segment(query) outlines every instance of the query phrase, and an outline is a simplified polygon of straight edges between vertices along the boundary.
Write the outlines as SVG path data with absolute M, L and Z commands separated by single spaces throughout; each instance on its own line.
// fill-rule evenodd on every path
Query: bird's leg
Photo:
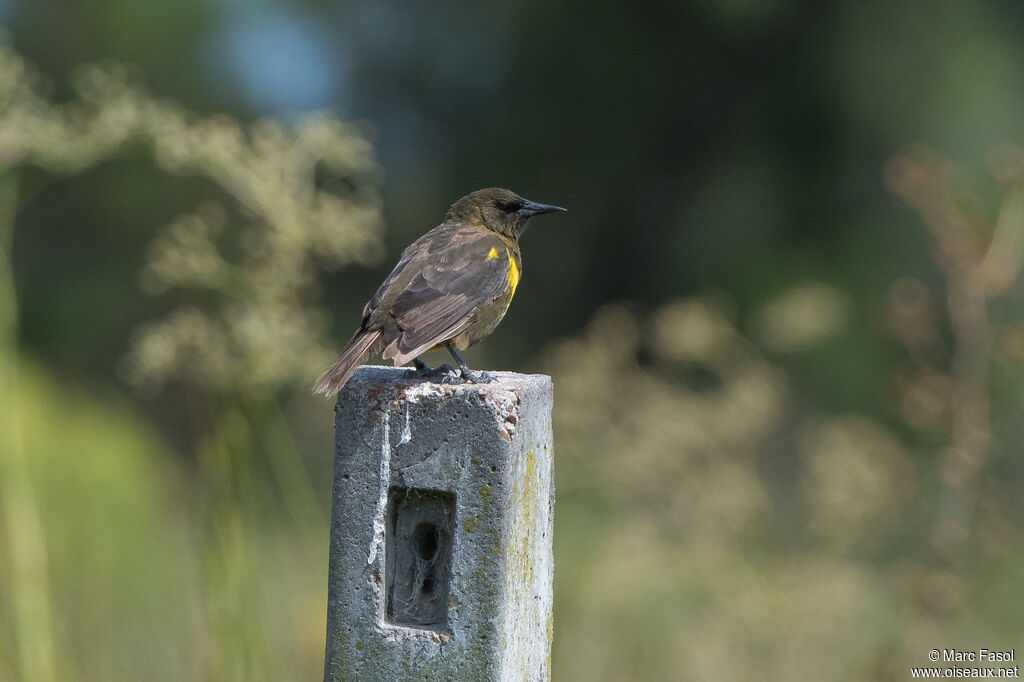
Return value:
M 489 383 L 495 380 L 488 373 L 482 371 L 478 374 L 471 371 L 462 359 L 450 345 L 448 350 L 458 365 L 462 376 L 463 380 L 475 383 Z
M 455 369 L 446 364 L 440 366 L 432 369 L 418 357 L 414 357 L 413 361 L 416 373 L 425 379 L 445 381 L 450 379 L 451 375 L 455 373 Z

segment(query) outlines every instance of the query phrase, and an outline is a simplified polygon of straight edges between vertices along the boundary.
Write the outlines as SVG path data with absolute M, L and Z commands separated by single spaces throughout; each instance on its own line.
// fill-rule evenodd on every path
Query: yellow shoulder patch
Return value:
M 495 259 L 499 256 L 497 249 L 494 247 L 492 247 L 489 252 L 486 259 L 487 261 Z
M 520 274 L 514 256 L 513 258 L 506 248 L 506 254 L 508 258 L 508 265 L 507 276 L 508 282 L 513 292 L 515 291 L 520 278 Z

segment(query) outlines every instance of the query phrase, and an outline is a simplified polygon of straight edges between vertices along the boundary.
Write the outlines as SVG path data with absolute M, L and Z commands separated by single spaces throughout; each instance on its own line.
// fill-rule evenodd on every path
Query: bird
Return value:
M 337 394 L 368 355 L 378 353 L 399 367 L 412 360 L 419 375 L 449 383 L 461 378 L 462 382 L 485 383 L 494 380 L 487 372 L 472 372 L 458 354 L 489 335 L 505 315 L 522 276 L 523 266 L 518 242 L 532 216 L 567 210 L 561 207 L 530 201 L 507 189 L 491 187 L 474 191 L 453 203 L 440 223 L 406 248 L 395 267 L 363 308 L 361 323 L 336 362 L 316 380 L 312 392 L 331 397 Z M 419 356 L 434 349 L 447 349 L 459 368 L 459 377 L 447 364 L 432 370 Z

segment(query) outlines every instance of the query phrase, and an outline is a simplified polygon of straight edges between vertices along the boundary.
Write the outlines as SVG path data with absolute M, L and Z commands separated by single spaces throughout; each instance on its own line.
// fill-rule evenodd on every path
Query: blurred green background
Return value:
M 557 487 L 554 676 L 555 680 L 904 680 L 932 648 L 1007 649 L 1024 644 L 1024 418 L 1024 151 L 1024 9 L 1018 1 L 916 2 L 912 0 L 439 3 L 372 1 L 106 0 L 88 3 L 0 0 L 0 530 L 0 680 L 309 680 L 322 676 L 333 409 L 308 389 L 357 324 L 361 307 L 407 243 L 439 222 L 450 202 L 473 189 L 497 184 L 571 212 L 536 224 L 522 241 L 526 276 L 504 325 L 466 358 L 472 367 L 546 372 L 554 377 Z

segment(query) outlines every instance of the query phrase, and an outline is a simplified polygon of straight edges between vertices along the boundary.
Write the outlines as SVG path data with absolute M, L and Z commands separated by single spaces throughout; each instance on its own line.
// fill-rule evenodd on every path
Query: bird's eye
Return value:
M 512 213 L 518 211 L 523 208 L 523 203 L 516 201 L 500 201 L 496 203 L 497 208 L 507 213 Z

